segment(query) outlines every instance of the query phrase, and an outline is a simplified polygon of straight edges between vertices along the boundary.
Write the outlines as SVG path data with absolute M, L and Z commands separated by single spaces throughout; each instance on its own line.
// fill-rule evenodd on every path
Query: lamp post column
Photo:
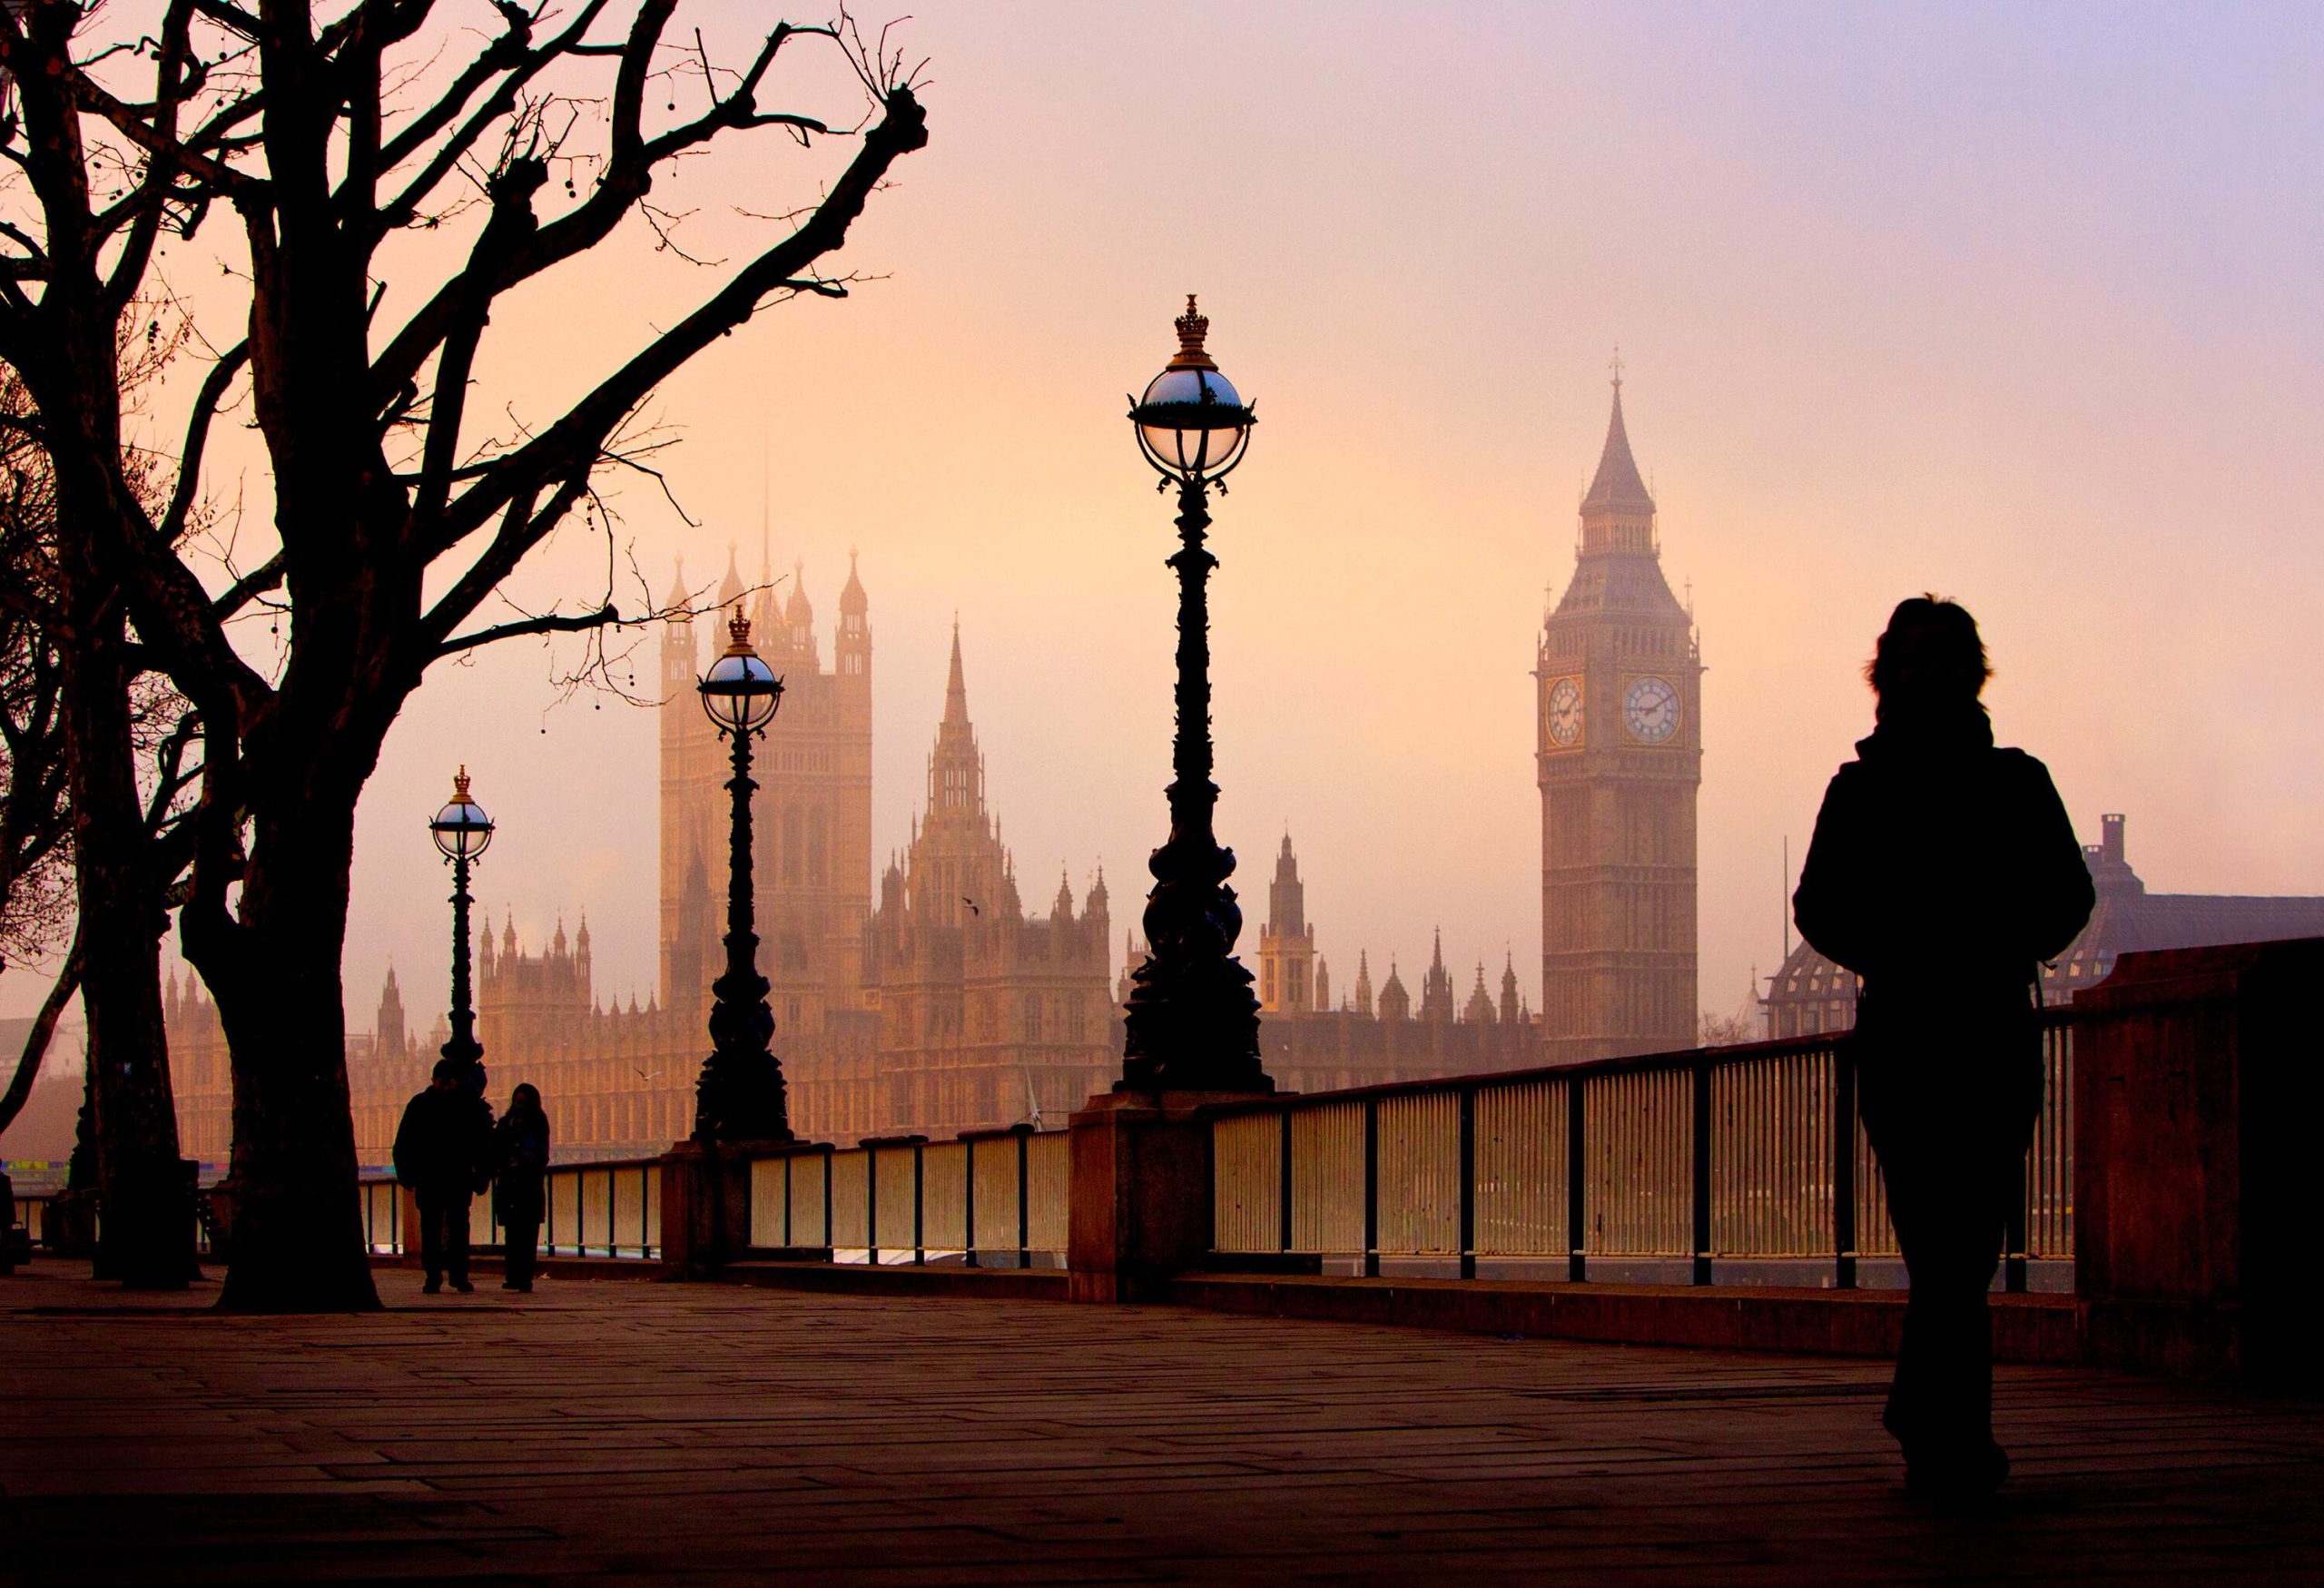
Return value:
M 472 1074 L 481 1071 L 482 1047 L 475 1036 L 475 1018 L 472 1001 L 470 912 L 472 899 L 469 889 L 470 858 L 464 853 L 454 856 L 453 932 L 451 975 L 450 1037 L 441 1049 L 442 1056 L 472 1067 Z M 480 1079 L 470 1082 L 479 1093 L 483 1089 Z
M 724 970 L 713 985 L 714 1000 L 708 1023 L 714 1047 L 698 1082 L 695 1135 L 708 1139 L 734 1139 L 746 1131 L 751 1139 L 790 1140 L 786 1083 L 770 1045 L 775 1024 L 767 998 L 771 983 L 756 969 L 755 953 L 752 796 L 758 785 L 751 775 L 751 727 L 733 732 L 732 774 L 726 784 L 731 799 L 730 873 Z
M 770 1047 L 774 1023 L 767 998 L 770 984 L 756 968 L 751 799 L 757 786 L 751 775 L 752 739 L 763 733 L 779 710 L 783 685 L 749 645 L 749 624 L 737 613 L 728 626 L 732 643 L 697 686 L 706 713 L 732 745 L 730 870 L 725 970 L 713 983 L 714 1003 L 707 1021 L 714 1046 L 698 1076 L 694 1139 L 700 1143 L 792 1141 L 783 1069 Z
M 1116 1091 L 1199 1090 L 1271 1091 L 1260 1060 L 1258 1010 L 1251 973 L 1233 956 L 1243 917 L 1230 885 L 1236 857 L 1216 841 L 1206 589 L 1216 558 L 1206 547 L 1208 488 L 1241 460 L 1254 417 L 1205 350 L 1208 322 L 1189 297 L 1187 314 L 1177 321 L 1181 350 L 1130 411 L 1143 452 L 1167 485 L 1177 484 L 1179 549 L 1167 560 L 1179 578 L 1175 715 L 1169 837 L 1148 860 L 1156 882 L 1143 916 L 1150 957 L 1137 970 L 1125 1017 L 1125 1061 Z
M 440 1050 L 443 1058 L 463 1064 L 468 1088 L 481 1097 L 487 1083 L 481 1047 L 476 1038 L 471 991 L 470 867 L 489 844 L 495 830 L 492 821 L 471 796 L 471 781 L 463 764 L 455 776 L 453 799 L 428 823 L 432 838 L 440 853 L 452 864 L 454 879 L 451 977 L 450 1038 Z

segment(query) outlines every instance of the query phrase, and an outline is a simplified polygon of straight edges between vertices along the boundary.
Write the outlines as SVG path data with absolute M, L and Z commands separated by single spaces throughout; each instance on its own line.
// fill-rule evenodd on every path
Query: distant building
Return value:
M 1559 1063 L 1692 1047 L 1698 1031 L 1697 802 L 1701 770 L 1700 656 L 1691 616 L 1671 593 L 1659 564 L 1654 502 L 1633 459 L 1623 419 L 1619 370 L 1601 459 L 1581 507 L 1577 567 L 1556 608 L 1546 616 L 1535 666 L 1537 778 L 1542 804 L 1542 1039 L 1544 1061 Z
M 1264 1068 L 1280 1089 L 1304 1092 L 1526 1068 L 1541 1062 L 1538 1021 L 1521 996 L 1512 961 L 1505 963 L 1497 1001 L 1487 989 L 1484 966 L 1479 962 L 1466 1001 L 1457 1001 L 1438 933 L 1417 1014 L 1394 962 L 1375 1002 L 1366 952 L 1361 952 L 1352 999 L 1333 1008 L 1328 968 L 1315 949 L 1292 840 L 1285 834 L 1269 891 L 1269 915 L 1260 932 L 1262 972 L 1261 1052 Z M 1116 996 L 1127 1000 L 1129 972 L 1142 957 L 1133 940 Z
M 2102 814 L 2101 843 L 2083 851 L 2097 895 L 2090 922 L 2065 952 L 2041 972 L 2045 1002 L 2070 1003 L 2077 991 L 2107 977 L 2119 955 L 2126 952 L 2324 936 L 2324 897 L 2150 893 L 2127 861 L 2123 814 Z M 1769 1037 L 1790 1037 L 1853 1028 L 1860 980 L 1801 942 L 1772 979 L 1764 1001 Z
M 969 719 L 958 630 L 922 816 L 872 909 L 870 632 L 866 595 L 852 561 L 826 671 L 818 649 L 812 606 L 796 582 L 781 606 L 763 589 L 753 605 L 753 640 L 785 685 L 783 702 L 754 764 L 753 859 L 760 968 L 767 979 L 795 1130 L 810 1140 L 1009 1126 L 1036 1115 L 1058 1122 L 1117 1073 L 1121 1040 L 1110 994 L 1110 925 L 1102 875 L 1078 907 L 1063 884 L 1048 917 L 1023 912 L 1012 861 L 984 801 L 984 768 Z M 539 1087 L 561 1157 L 657 1152 L 691 1131 L 712 981 L 723 967 L 729 823 L 727 753 L 699 706 L 694 684 L 707 660 L 688 622 L 667 631 L 662 647 L 659 991 L 643 1005 L 604 1001 L 596 988 L 586 917 L 569 940 L 561 921 L 546 946 L 527 950 L 510 921 L 481 920 L 476 962 L 477 1021 L 496 1103 L 521 1080 Z M 384 1163 L 404 1103 L 425 1084 L 446 1031 L 414 1043 L 392 969 L 369 1036 L 348 1036 L 350 1091 L 360 1160 Z M 192 978 L 167 1002 L 172 1065 L 187 1155 L 222 1160 L 230 1139 L 231 1089 L 215 1011 Z M 731 565 L 720 597 L 740 605 L 743 587 Z
M 934 1135 L 1039 1119 L 1054 1126 L 1118 1075 L 1120 1043 L 1108 989 L 1109 900 L 1100 873 L 1077 914 L 1070 886 L 1061 876 L 1049 917 L 1026 916 L 1012 863 L 985 803 L 984 764 L 968 714 L 959 632 L 955 625 L 944 713 L 929 763 L 926 807 L 901 866 L 892 861 L 881 880 L 880 903 L 863 937 L 864 984 L 879 1020 L 877 1061 L 868 1083 L 839 1074 L 802 1087 L 803 1106 L 840 1134 L 910 1132 Z

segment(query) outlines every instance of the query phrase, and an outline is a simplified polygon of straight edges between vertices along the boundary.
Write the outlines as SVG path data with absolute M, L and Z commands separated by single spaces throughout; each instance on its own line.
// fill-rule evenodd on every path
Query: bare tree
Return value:
M 61 709 L 61 663 L 54 636 L 44 618 L 54 536 L 53 494 L 45 456 L 24 428 L 32 416 L 31 401 L 14 375 L 0 372 L 0 971 L 43 962 L 53 956 L 72 932 L 71 814 Z M 63 956 L 0 1101 L 0 1131 L 5 1130 L 24 1107 L 59 1019 L 80 988 L 80 952 L 76 942 Z
M 0 370 L 0 970 L 40 962 L 53 952 L 71 929 L 70 809 L 65 792 L 64 750 L 60 715 L 60 664 L 54 637 L 41 619 L 54 533 L 53 492 L 44 455 L 23 427 L 32 419 L 32 405 L 19 380 Z
M 848 25 L 773 27 L 736 65 L 718 64 L 698 32 L 673 38 L 676 0 L 461 5 L 454 0 L 352 0 L 323 15 L 310 0 L 164 0 L 151 35 L 98 37 L 96 7 L 72 0 L 15 0 L 0 15 L 0 65 L 15 83 L 19 113 L 0 148 L 20 174 L 14 214 L 0 207 L 0 357 L 22 373 L 55 463 L 66 597 L 124 591 L 138 655 L 163 669 L 199 715 L 202 775 L 182 944 L 217 999 L 234 1076 L 233 1246 L 222 1305 L 251 1309 L 376 1306 L 357 1225 L 340 977 L 356 801 L 400 706 L 435 662 L 512 636 L 601 629 L 622 620 L 613 602 L 482 623 L 477 616 L 532 549 L 593 498 L 598 474 L 627 466 L 639 404 L 688 360 L 774 301 L 848 291 L 824 265 L 896 161 L 926 143 L 925 117 L 901 59 Z M 494 438 L 469 419 L 474 372 L 499 299 L 603 243 L 625 218 L 668 228 L 649 194 L 673 161 L 762 129 L 799 141 L 853 137 L 848 163 L 766 248 L 715 273 L 702 299 L 548 419 Z M 171 498 L 150 514 L 127 483 L 114 327 L 132 303 L 151 298 L 156 245 L 222 224 L 248 258 L 246 335 L 220 351 L 191 399 Z M 206 445 L 244 382 L 271 471 L 271 554 L 222 591 L 204 584 L 188 540 Z M 870 102 L 854 128 L 760 105 L 779 67 L 803 47 L 844 60 Z M 426 279 L 383 247 L 410 228 L 437 228 L 462 242 L 448 267 Z M 247 655 L 235 620 L 262 601 L 285 614 L 272 668 Z M 122 698 L 103 657 L 74 656 L 91 690 Z
M 133 658 L 119 595 L 83 588 L 70 597 L 58 567 L 64 547 L 54 469 L 37 409 L 13 371 L 0 376 L 0 952 L 19 962 L 52 953 L 71 935 L 0 1101 L 0 1129 L 23 1109 L 59 1020 L 95 960 L 104 994 L 90 1001 L 89 1109 L 96 1183 L 107 1208 L 99 1270 L 137 1287 L 182 1287 L 194 1269 L 189 1184 L 180 1159 L 161 1018 L 159 941 L 167 925 L 163 893 L 190 859 L 183 757 L 194 729 L 182 701 Z M 153 320 L 148 336 L 121 340 L 115 356 L 127 392 L 150 390 L 177 346 Z M 151 508 L 157 500 L 153 459 L 126 458 L 122 479 Z M 92 657 L 107 680 L 102 700 L 87 696 Z M 96 863 L 72 863 L 85 846 Z

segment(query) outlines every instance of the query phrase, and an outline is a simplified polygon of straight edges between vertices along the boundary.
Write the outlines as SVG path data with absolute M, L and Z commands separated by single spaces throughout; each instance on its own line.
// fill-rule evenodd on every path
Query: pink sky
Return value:
M 2158 890 L 2324 893 L 2319 751 L 2324 213 L 2317 171 L 2324 24 L 2308 9 L 2125 16 L 2116 8 L 1037 6 L 921 5 L 902 35 L 931 64 L 931 142 L 861 223 L 842 262 L 874 276 L 850 301 L 776 309 L 666 388 L 660 409 L 683 439 L 663 460 L 695 528 L 639 486 L 624 487 L 625 531 L 659 592 L 677 555 L 708 578 L 736 540 L 755 564 L 763 468 L 778 568 L 802 557 L 827 647 L 849 547 L 860 547 L 875 639 L 877 861 L 902 843 L 939 713 L 951 615 L 960 615 L 971 710 L 1029 902 L 1104 859 L 1125 923 L 1165 824 L 1172 608 L 1169 510 L 1131 444 L 1122 403 L 1167 358 L 1182 294 L 1201 291 L 1220 363 L 1263 415 L 1251 456 L 1216 514 L 1214 632 L 1222 839 L 1238 847 L 1254 952 L 1270 853 L 1289 823 L 1323 951 L 1345 986 L 1360 947 L 1415 974 L 1440 924 L 1458 982 L 1509 949 L 1539 1002 L 1539 854 L 1529 672 L 1545 595 L 1571 572 L 1574 504 L 1604 431 L 1608 354 L 1621 343 L 1630 434 L 1657 495 L 1670 582 L 1692 587 L 1706 656 L 1700 931 L 1704 1006 L 1727 1012 L 1778 956 L 1781 844 L 1799 853 L 1824 782 L 1870 716 L 1858 669 L 1893 600 L 1928 588 L 1967 602 L 1994 647 L 1997 729 L 2047 759 L 2086 838 L 2102 810 L 2129 812 L 2132 861 Z M 399 724 L 363 807 L 347 972 L 359 1031 L 390 955 L 421 1027 L 442 1001 L 446 881 L 421 827 L 462 760 L 501 828 L 478 893 L 530 943 L 588 911 L 601 992 L 645 994 L 655 979 L 655 725 L 650 712 L 553 701 L 543 652 L 515 648 L 438 673 Z M 499 314 L 481 411 L 527 410 L 624 353 L 709 280 L 628 230 L 579 272 Z M 668 192 L 698 252 L 731 254 L 760 234 L 731 212 L 789 208 L 829 165 L 768 137 L 745 155 L 698 162 Z M 585 595 L 593 552 L 577 531 L 525 584 Z M 698 5 L 706 33 L 736 47 L 757 6 Z M 844 96 L 804 70 L 799 100 L 836 110 Z M 28 1006 L 37 984 L 8 975 L 0 1011 Z

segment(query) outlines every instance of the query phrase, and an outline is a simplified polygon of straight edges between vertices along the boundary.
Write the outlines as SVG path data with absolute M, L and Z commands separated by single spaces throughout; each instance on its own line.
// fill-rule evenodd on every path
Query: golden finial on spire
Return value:
M 1622 372 L 1623 365 L 1618 343 L 1615 343 L 1610 365 L 1612 385 L 1618 393 L 1622 384 Z
M 1216 367 L 1204 346 L 1210 321 L 1198 311 L 1196 293 L 1188 293 L 1187 312 L 1174 321 L 1180 341 L 1180 350 L 1170 362 L 1169 369 L 1196 369 L 1215 371 Z

